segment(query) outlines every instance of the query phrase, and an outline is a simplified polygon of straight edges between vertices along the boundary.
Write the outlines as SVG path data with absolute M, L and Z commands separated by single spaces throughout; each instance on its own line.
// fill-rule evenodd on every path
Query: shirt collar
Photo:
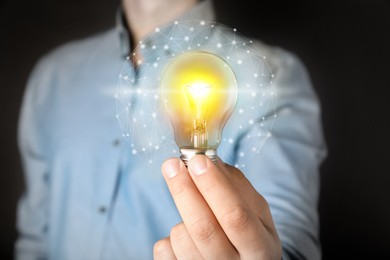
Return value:
M 197 19 L 201 20 L 212 21 L 215 19 L 215 15 L 212 2 L 211 0 L 205 0 L 201 1 L 183 15 L 176 19 L 178 21 L 192 20 Z M 126 58 L 130 54 L 131 46 L 130 47 L 131 42 L 130 37 L 126 23 L 122 6 L 120 6 L 117 11 L 116 18 L 116 27 L 119 35 L 120 45 L 120 51 L 122 58 Z

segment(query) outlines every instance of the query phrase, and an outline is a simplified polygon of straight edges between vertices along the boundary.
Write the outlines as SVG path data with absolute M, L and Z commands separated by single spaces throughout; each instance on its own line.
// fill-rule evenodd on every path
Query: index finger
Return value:
M 184 224 L 196 247 L 205 259 L 215 259 L 219 258 L 224 259 L 228 258 L 233 259 L 237 254 L 237 253 L 216 219 L 211 210 L 196 187 L 189 174 L 183 162 L 177 158 L 173 158 L 164 162 L 162 166 L 163 174 L 178 210 L 183 220 Z

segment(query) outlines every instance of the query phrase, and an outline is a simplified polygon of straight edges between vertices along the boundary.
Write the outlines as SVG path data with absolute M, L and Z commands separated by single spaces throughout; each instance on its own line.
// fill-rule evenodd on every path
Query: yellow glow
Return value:
M 209 96 L 211 90 L 211 86 L 207 84 L 203 83 L 192 83 L 194 84 L 184 86 L 183 88 L 188 103 L 191 108 L 192 112 L 192 115 L 197 119 L 204 119 L 206 114 L 208 110 L 207 105 L 208 107 L 208 100 L 207 102 L 208 94 Z
M 174 59 L 167 67 L 164 74 L 161 85 L 162 97 L 164 101 L 175 131 L 175 138 L 179 147 L 188 147 L 195 144 L 193 140 L 194 133 L 208 139 L 206 148 L 211 147 L 215 147 L 219 145 L 222 129 L 226 121 L 233 109 L 237 98 L 237 85 L 234 73 L 224 60 L 215 55 L 204 52 L 190 52 L 181 55 Z M 199 130 L 205 131 L 205 133 L 195 132 Z
M 211 86 L 206 83 L 193 83 L 193 84 L 185 86 L 186 87 L 185 89 L 189 91 L 189 93 L 196 102 L 201 102 L 205 100 L 210 91 Z

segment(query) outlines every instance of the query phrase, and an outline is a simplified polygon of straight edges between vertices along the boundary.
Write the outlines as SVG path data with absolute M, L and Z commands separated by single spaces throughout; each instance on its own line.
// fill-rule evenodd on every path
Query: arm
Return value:
M 22 160 L 25 177 L 25 191 L 23 195 L 19 200 L 17 216 L 17 228 L 19 236 L 16 242 L 16 259 L 47 259 L 48 229 L 48 216 L 49 182 L 48 167 L 44 155 L 42 144 L 43 133 L 40 129 L 40 119 L 38 115 L 42 110 L 41 104 L 43 98 L 42 93 L 39 93 L 38 86 L 46 80 L 41 72 L 43 70 L 42 65 L 38 65 L 33 72 L 28 82 L 22 105 L 19 124 L 18 133 L 19 148 Z

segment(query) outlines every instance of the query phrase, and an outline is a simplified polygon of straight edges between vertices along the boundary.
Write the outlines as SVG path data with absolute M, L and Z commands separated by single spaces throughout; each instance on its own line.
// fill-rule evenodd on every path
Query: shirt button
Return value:
M 100 206 L 98 209 L 98 211 L 99 213 L 104 214 L 106 211 L 106 207 L 104 206 Z
M 114 146 L 118 146 L 120 144 L 120 140 L 119 139 L 115 139 L 112 144 Z

